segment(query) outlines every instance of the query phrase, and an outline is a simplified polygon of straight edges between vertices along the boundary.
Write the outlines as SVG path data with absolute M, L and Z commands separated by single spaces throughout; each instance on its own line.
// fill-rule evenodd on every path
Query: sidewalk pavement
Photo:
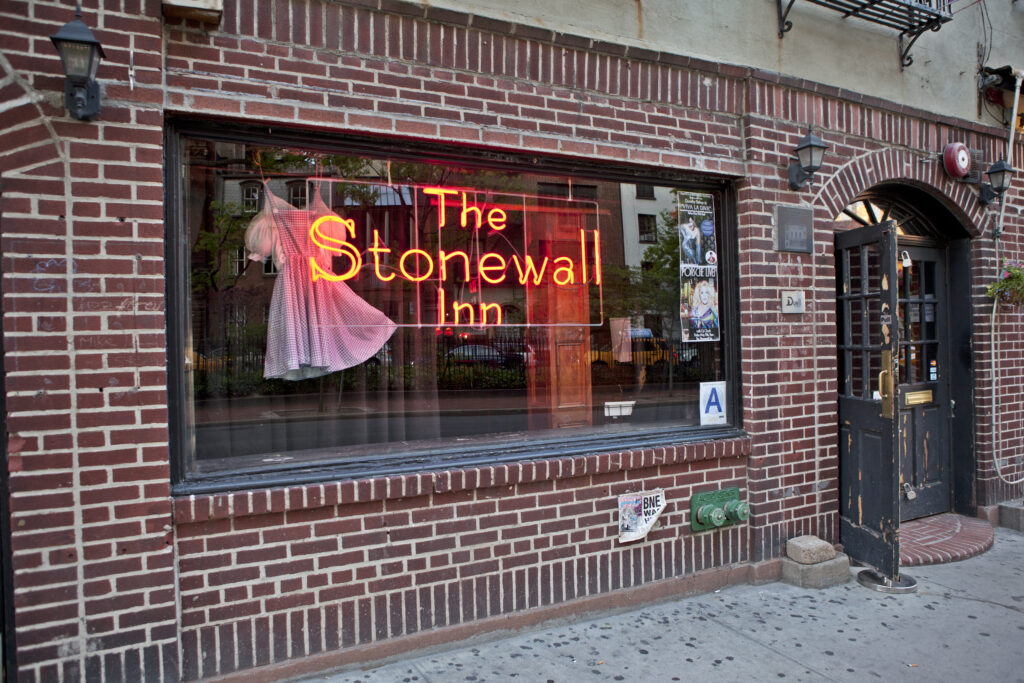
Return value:
M 917 593 L 894 595 L 872 591 L 853 580 L 842 586 L 820 590 L 801 588 L 781 583 L 735 587 L 625 612 L 558 624 L 460 648 L 392 662 L 378 667 L 329 673 L 300 679 L 303 683 L 440 683 L 520 680 L 545 683 L 699 681 L 909 681 L 933 683 L 943 681 L 1024 681 L 1024 533 L 997 527 L 993 549 L 979 556 L 948 564 L 913 567 L 907 573 L 919 582 Z

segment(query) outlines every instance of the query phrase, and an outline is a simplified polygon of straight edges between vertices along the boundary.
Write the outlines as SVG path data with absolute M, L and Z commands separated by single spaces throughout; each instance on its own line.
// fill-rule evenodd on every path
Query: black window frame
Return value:
M 657 221 L 658 217 L 653 214 L 637 213 L 638 243 L 643 244 L 650 245 L 658 243 Z M 650 219 L 651 223 L 650 230 L 645 231 L 643 224 L 645 221 L 641 219 Z
M 637 183 L 635 187 L 635 198 L 639 200 L 655 200 L 656 198 L 653 183 Z
M 287 194 L 286 201 L 296 208 L 303 209 L 307 207 L 308 197 L 306 196 L 307 188 L 305 179 L 286 182 Z M 301 204 L 296 200 L 296 194 L 301 194 L 302 199 Z
M 242 213 L 256 213 L 262 208 L 264 197 L 263 187 L 257 181 L 246 181 L 240 184 L 241 193 L 240 204 L 240 209 Z M 255 208 L 247 207 L 246 203 L 249 199 L 246 195 L 248 191 L 255 189 L 256 193 Z
M 519 152 L 447 146 L 430 142 L 250 124 L 234 121 L 167 116 L 164 134 L 165 168 L 166 312 L 168 358 L 169 445 L 173 495 L 188 495 L 357 479 L 643 449 L 748 436 L 742 426 L 740 356 L 738 231 L 735 187 L 731 179 L 670 169 L 608 163 Z M 185 355 L 187 322 L 190 315 L 185 277 L 178 276 L 190 262 L 189 247 L 180 230 L 184 178 L 179 170 L 185 154 L 183 140 L 192 137 L 231 143 L 246 143 L 368 155 L 385 155 L 395 159 L 459 164 L 464 167 L 566 175 L 573 179 L 675 186 L 690 191 L 715 192 L 716 223 L 720 226 L 719 268 L 723 377 L 730 383 L 726 406 L 731 424 L 718 426 L 640 424 L 635 430 L 542 438 L 503 439 L 498 445 L 459 447 L 452 444 L 415 451 L 377 456 L 326 458 L 319 462 L 246 469 L 238 472 L 190 474 L 187 467 L 191 442 L 186 413 L 188 401 Z

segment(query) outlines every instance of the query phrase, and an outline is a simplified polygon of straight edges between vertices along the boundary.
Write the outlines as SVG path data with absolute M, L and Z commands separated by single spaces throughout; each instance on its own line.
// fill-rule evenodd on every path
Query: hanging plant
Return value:
M 1005 261 L 998 279 L 990 284 L 987 289 L 987 295 L 994 299 L 1017 306 L 1024 306 L 1024 264 L 1016 261 Z

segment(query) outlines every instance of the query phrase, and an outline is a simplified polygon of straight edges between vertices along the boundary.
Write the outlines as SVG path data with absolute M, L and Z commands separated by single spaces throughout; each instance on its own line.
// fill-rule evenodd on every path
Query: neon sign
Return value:
M 601 298 L 601 249 L 596 203 L 433 186 L 393 186 L 332 180 L 334 212 L 314 217 L 307 237 L 322 253 L 308 258 L 311 281 L 346 284 L 380 293 L 382 286 L 418 291 L 415 319 L 395 321 L 400 325 L 418 326 L 571 325 L 600 325 L 601 320 L 593 320 L 589 303 L 570 310 L 571 320 L 559 320 L 539 301 L 582 291 L 586 300 Z M 516 321 L 506 319 L 510 302 L 524 314 Z M 547 311 L 548 318 L 539 319 L 536 310 Z M 565 317 L 567 307 L 561 306 L 557 313 Z

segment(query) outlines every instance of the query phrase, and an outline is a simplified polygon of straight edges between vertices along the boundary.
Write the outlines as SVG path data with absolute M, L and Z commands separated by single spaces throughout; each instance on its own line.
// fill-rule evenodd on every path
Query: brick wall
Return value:
M 177 677 L 176 610 L 167 437 L 162 200 L 162 111 L 142 102 L 106 101 L 97 123 L 73 122 L 64 115 L 59 59 L 44 43 L 71 17 L 71 5 L 10 2 L 0 8 L 5 28 L 0 66 L 0 169 L 3 185 L 2 216 L 8 449 L 18 680 L 159 680 Z M 126 50 L 139 36 L 116 31 L 134 9 L 104 11 L 102 37 L 115 78 Z M 157 16 L 130 21 L 144 26 L 153 40 L 160 26 Z M 86 21 L 96 26 L 97 15 L 86 10 Z
M 1004 154 L 1003 132 L 772 74 L 620 46 L 440 10 L 380 0 L 385 12 L 333 2 L 228 0 L 220 28 L 165 20 L 155 0 L 86 0 L 83 16 L 105 46 L 103 112 L 95 123 L 72 122 L 62 108 L 60 66 L 47 38 L 72 16 L 73 2 L 12 0 L 0 5 L 0 171 L 3 181 L 4 314 L 15 603 L 20 680 L 187 679 L 496 614 L 722 565 L 777 557 L 786 538 L 808 532 L 836 541 L 837 456 L 834 271 L 830 222 L 858 192 L 889 178 L 929 187 L 978 238 L 973 246 L 978 502 L 987 505 L 1023 493 L 997 476 L 996 445 L 1004 478 L 1024 477 L 1024 411 L 1019 400 L 1024 374 L 1020 313 L 1003 307 L 999 317 L 1000 413 L 994 417 L 985 283 L 997 274 L 991 209 L 979 208 L 972 190 L 945 178 L 934 155 L 956 139 L 994 159 Z M 743 419 L 751 441 L 681 447 L 670 452 L 509 467 L 172 501 L 169 491 L 164 318 L 162 127 L 166 114 L 233 117 L 299 127 L 413 138 L 644 165 L 736 179 Z M 754 513 L 749 527 L 693 537 L 684 510 L 670 508 L 666 525 L 643 544 L 621 549 L 614 541 L 609 501 L 616 492 L 665 485 L 684 500 L 696 485 L 745 485 Z M 816 252 L 809 256 L 771 250 L 772 206 L 805 202 L 816 209 Z M 812 191 L 790 192 L 784 174 L 791 150 L 811 122 L 832 147 Z M 1002 254 L 1020 259 L 1023 198 L 1019 182 L 1007 198 Z M 781 317 L 776 293 L 788 287 L 810 292 L 807 315 Z M 256 541 L 269 560 L 254 562 Z M 588 580 L 566 585 L 583 568 Z
M 745 524 L 697 534 L 690 532 L 689 501 L 695 491 L 737 485 L 745 496 L 745 457 L 750 441 L 738 439 L 671 448 L 265 491 L 184 498 L 175 501 L 181 596 L 182 675 L 187 680 L 512 613 L 748 561 L 748 529 Z M 664 488 L 668 505 L 657 528 L 641 543 L 619 544 L 616 497 L 624 492 Z

